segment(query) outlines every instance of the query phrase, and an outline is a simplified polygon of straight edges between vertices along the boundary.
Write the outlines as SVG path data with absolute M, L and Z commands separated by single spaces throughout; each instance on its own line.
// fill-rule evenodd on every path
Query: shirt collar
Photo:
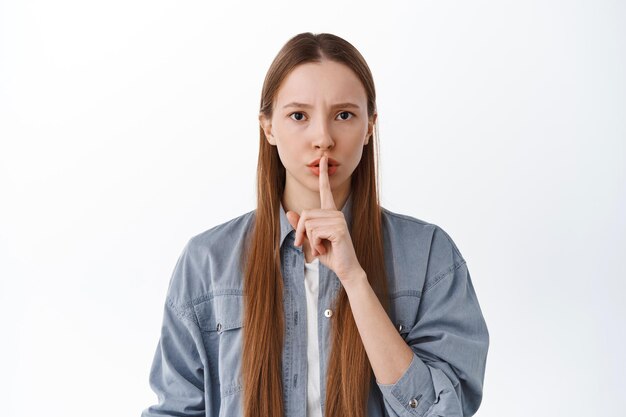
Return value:
M 282 244 L 287 235 L 292 231 L 295 230 L 291 225 L 288 220 L 284 209 L 281 200 L 280 209 L 280 236 L 279 247 L 282 247 Z M 350 192 L 348 197 L 341 210 L 347 223 L 350 231 L 352 223 L 351 218 L 352 209 L 352 192 Z

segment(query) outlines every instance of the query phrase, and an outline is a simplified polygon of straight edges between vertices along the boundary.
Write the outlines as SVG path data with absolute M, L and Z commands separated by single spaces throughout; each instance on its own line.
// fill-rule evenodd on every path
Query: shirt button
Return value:
M 398 326 L 398 330 L 400 333 L 403 329 L 403 326 L 404 325 L 400 324 Z
M 222 324 L 220 323 L 218 323 L 216 327 L 217 332 L 220 333 L 222 329 Z
M 330 317 L 331 317 L 333 313 L 332 310 L 328 309 L 327 308 L 324 312 L 325 317 L 329 318 Z
M 409 404 L 411 408 L 416 408 L 418 405 L 419 401 L 416 399 L 414 398 L 410 400 Z

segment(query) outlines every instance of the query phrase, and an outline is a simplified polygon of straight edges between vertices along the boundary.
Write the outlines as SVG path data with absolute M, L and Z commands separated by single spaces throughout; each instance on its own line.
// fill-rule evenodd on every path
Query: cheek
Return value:
M 344 142 L 345 144 L 344 149 L 345 153 L 349 155 L 348 159 L 352 161 L 356 164 L 360 161 L 363 151 L 364 153 L 365 139 L 365 132 L 361 133 L 362 132 L 356 132 L 351 135 L 349 139 Z
M 287 120 L 276 121 L 273 126 L 275 131 L 279 137 L 283 138 L 283 140 L 292 140 L 299 136 L 303 134 L 304 125 L 298 125 L 297 123 L 291 122 Z
M 353 125 L 345 125 L 340 127 L 335 133 L 339 139 L 340 138 L 346 149 L 351 149 L 353 152 L 357 147 L 364 147 L 367 130 L 367 125 L 355 124 Z
M 363 156 L 364 150 L 363 146 L 360 142 L 352 145 L 345 158 L 346 166 L 350 165 L 350 176 L 355 171 L 361 160 Z
M 354 171 L 362 159 L 363 153 L 363 148 L 362 146 L 358 146 L 355 150 L 353 154 L 353 159 L 352 161 L 353 169 Z
M 281 161 L 283 165 L 287 168 L 296 167 L 300 162 L 299 157 L 304 154 L 301 148 L 298 144 L 291 142 L 282 140 L 277 142 L 277 150 Z

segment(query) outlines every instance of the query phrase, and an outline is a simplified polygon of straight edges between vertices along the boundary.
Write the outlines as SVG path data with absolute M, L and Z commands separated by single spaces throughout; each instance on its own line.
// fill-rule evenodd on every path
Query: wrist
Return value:
M 358 268 L 360 269 L 346 276 L 346 277 L 340 280 L 342 284 L 348 294 L 365 286 L 370 286 L 368 281 L 366 272 L 362 268 Z

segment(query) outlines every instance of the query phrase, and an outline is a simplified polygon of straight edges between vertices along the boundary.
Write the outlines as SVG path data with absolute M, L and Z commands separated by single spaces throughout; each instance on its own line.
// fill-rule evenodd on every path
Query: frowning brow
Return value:
M 331 108 L 353 108 L 358 109 L 361 107 L 356 104 L 348 102 L 343 102 L 345 103 L 338 103 L 331 106 Z M 283 106 L 283 108 L 295 107 L 298 108 L 312 108 L 313 106 L 309 104 L 296 102 L 292 102 Z

